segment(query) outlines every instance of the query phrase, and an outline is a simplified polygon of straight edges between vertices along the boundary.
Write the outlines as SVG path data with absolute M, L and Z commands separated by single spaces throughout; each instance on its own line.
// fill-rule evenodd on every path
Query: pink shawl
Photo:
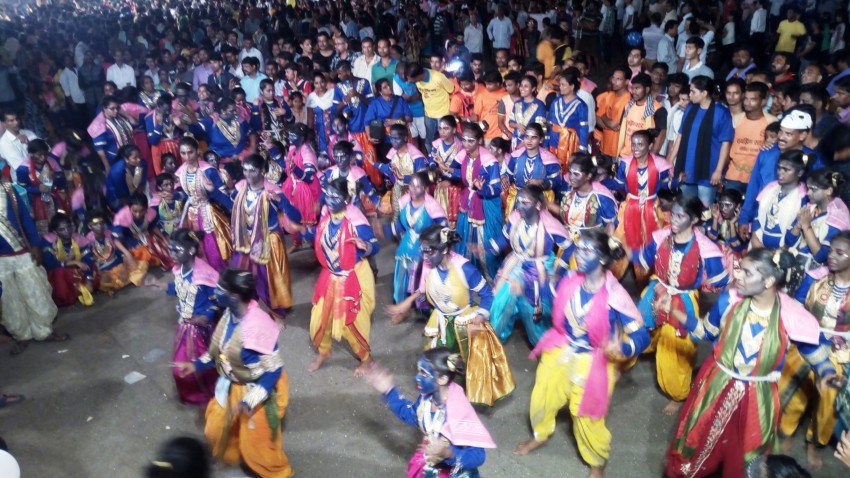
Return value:
M 217 287 L 219 277 L 219 273 L 212 268 L 207 262 L 200 258 L 196 257 L 195 260 L 192 273 L 192 284 L 198 285 L 202 285 L 214 288 Z M 182 273 L 182 266 L 178 263 L 172 270 L 173 274 L 176 276 Z
M 839 230 L 839 231 L 850 230 L 850 211 L 841 199 L 842 198 L 835 197 L 827 206 L 827 224 Z
M 673 167 L 664 157 L 650 153 L 650 157 L 653 159 L 655 167 L 659 173 L 671 170 Z M 620 158 L 620 162 L 624 163 L 624 171 L 628 171 L 628 168 L 634 160 L 634 156 L 632 155 L 628 157 Z
M 105 132 L 107 128 L 106 120 L 102 112 L 99 112 L 86 130 L 91 138 L 95 138 Z M 126 113 L 134 117 L 139 118 L 142 116 L 147 114 L 148 109 L 135 103 L 125 103 L 121 105 L 121 109 Z
M 464 446 L 484 448 L 497 448 L 489 433 L 480 420 L 466 396 L 462 387 L 452 381 L 449 385 L 448 396 L 446 402 L 446 420 L 440 433 L 445 437 L 455 446 Z
M 113 225 L 130 228 L 133 223 L 133 218 L 129 206 L 125 206 L 117 212 L 113 219 Z M 156 219 L 157 215 L 156 211 L 149 207 L 146 212 L 145 219 L 146 223 L 151 223 Z
M 410 156 L 411 160 L 418 158 L 423 158 L 426 156 L 422 152 L 411 143 L 407 143 L 407 149 Z M 396 156 L 397 152 L 396 148 L 391 148 L 387 154 L 387 159 L 391 161 Z
M 613 274 L 607 270 L 605 284 L 593 298 L 591 307 L 585 318 L 589 341 L 593 348 L 592 353 L 593 357 L 585 386 L 585 392 L 579 407 L 578 415 L 599 419 L 606 415 L 609 402 L 607 365 L 608 359 L 605 349 L 610 337 L 610 308 L 637 320 L 641 317 L 634 303 Z M 566 330 L 564 309 L 584 279 L 583 273 L 562 279 L 553 302 L 552 315 L 553 326 L 541 338 L 537 345 L 531 353 L 530 358 L 535 358 L 545 351 L 567 345 L 569 341 Z
M 463 265 L 469 261 L 465 257 L 453 251 L 449 251 L 451 265 L 456 271 L 464 282 L 466 287 L 468 287 L 466 276 L 463 270 Z M 426 291 L 426 281 L 432 269 L 428 262 L 423 260 L 422 263 L 422 270 L 421 279 L 419 285 L 419 291 L 424 294 Z
M 281 328 L 281 324 L 272 319 L 271 316 L 262 310 L 257 301 L 253 300 L 248 305 L 247 310 L 241 321 L 240 327 L 243 347 L 257 352 L 264 355 L 272 354 L 274 348 L 277 343 Z
M 546 149 L 540 148 L 539 151 L 542 163 L 545 165 L 556 164 L 560 164 L 556 156 Z M 512 152 L 511 155 L 512 157 L 517 158 L 526 152 L 526 147 L 520 147 Z
M 821 280 L 829 274 L 829 270 L 827 266 L 822 266 L 808 271 L 807 274 L 815 280 Z
M 446 218 L 446 213 L 442 207 L 430 194 L 426 193 L 424 199 L 425 210 L 429 217 L 433 219 Z M 407 193 L 400 197 L 398 201 L 400 210 L 411 202 L 409 193 Z
M 820 334 L 818 320 L 800 303 L 783 292 L 777 291 L 780 302 L 780 318 L 789 338 L 794 341 L 814 345 L 819 344 Z M 730 306 L 736 304 L 745 298 L 738 294 L 736 290 L 730 288 L 729 293 L 729 302 Z

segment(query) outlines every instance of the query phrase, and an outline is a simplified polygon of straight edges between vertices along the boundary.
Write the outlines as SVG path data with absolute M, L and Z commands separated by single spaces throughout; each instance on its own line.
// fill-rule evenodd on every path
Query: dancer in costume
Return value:
M 329 182 L 339 178 L 344 178 L 347 182 L 349 193 L 352 198 L 352 203 L 370 218 L 376 216 L 376 207 L 380 199 L 365 171 L 354 163 L 356 158 L 355 143 L 343 140 L 334 143 L 332 154 L 334 166 L 328 167 L 321 178 L 321 183 L 324 190 Z M 323 192 L 321 203 L 325 203 Z
M 569 191 L 562 195 L 559 203 L 550 203 L 549 207 L 551 212 L 563 220 L 575 242 L 583 230 L 594 229 L 602 230 L 612 236 L 615 229 L 617 216 L 617 205 L 616 200 L 609 189 L 593 179 L 601 162 L 599 157 L 583 153 L 576 153 L 573 157 L 569 167 L 567 178 L 570 187 Z M 567 256 L 561 259 L 567 262 Z
M 118 152 L 118 160 L 114 162 L 106 178 L 105 190 L 107 203 L 111 211 L 115 213 L 128 204 L 130 196 L 137 193 L 145 194 L 148 182 L 148 164 L 142 159 L 139 148 L 134 145 L 125 145 Z
M 777 383 L 790 344 L 794 343 L 819 376 L 820 386 L 827 386 L 836 376 L 825 347 L 819 344 L 818 322 L 803 306 L 780 291 L 788 268 L 794 263 L 791 253 L 756 248 L 747 253 L 736 276 L 735 289 L 722 293 L 705 319 L 687 314 L 673 305 L 672 295 L 656 302 L 657 313 L 671 315 L 684 326 L 693 340 L 709 340 L 714 342 L 713 351 L 703 364 L 681 413 L 675 435 L 667 454 L 666 473 L 668 477 L 708 477 L 719 473 L 725 477 L 744 476 L 748 465 L 760 455 L 771 453 L 774 449 L 779 421 L 779 401 Z
M 301 216 L 278 187 L 265 179 L 266 161 L 261 155 L 253 154 L 245 158 L 242 167 L 245 179 L 236 184 L 233 200 L 231 223 L 234 267 L 247 270 L 253 274 L 259 303 L 267 308 L 275 318 L 283 318 L 292 305 L 290 274 L 284 238 L 282 232 L 283 224 L 288 224 L 290 230 L 302 232 Z
M 243 463 L 260 478 L 287 478 L 294 474 L 283 449 L 281 424 L 288 402 L 288 381 L 278 343 L 282 324 L 269 317 L 255 300 L 256 285 L 250 272 L 236 269 L 227 269 L 221 273 L 215 293 L 217 302 L 225 311 L 214 332 L 207 353 L 192 362 L 176 362 L 173 367 L 180 378 L 215 368 L 219 374 L 215 397 L 210 400 L 206 410 L 205 434 L 214 457 L 229 465 Z
M 535 438 L 519 444 L 513 454 L 523 456 L 543 445 L 554 432 L 558 412 L 568 405 L 573 424 L 573 431 L 581 457 L 591 468 L 589 477 L 602 477 L 610 455 L 611 434 L 606 426 L 605 419 L 618 375 L 617 362 L 636 356 L 649 345 L 649 337 L 637 308 L 627 292 L 607 268 L 626 254 L 621 245 L 600 230 L 582 232 L 576 247 L 577 274 L 560 282 L 553 305 L 553 327 L 545 333 L 531 354 L 531 358 L 540 357 L 530 404 L 530 416 Z
M 49 232 L 42 237 L 42 251 L 43 265 L 47 272 L 47 277 L 52 289 L 52 297 L 57 306 L 64 307 L 76 304 L 78 300 L 83 304 L 89 306 L 94 303 L 92 293 L 95 289 L 95 280 L 94 259 L 87 239 L 75 232 L 70 217 L 61 212 L 53 216 L 50 221 Z
M 504 226 L 502 235 L 497 237 L 489 247 L 496 249 L 500 253 L 510 248 L 511 252 L 504 261 L 496 279 L 494 302 L 490 309 L 491 325 L 503 343 L 508 339 L 518 319 L 524 326 L 529 340 L 534 347 L 541 337 L 551 326 L 551 309 L 555 286 L 566 271 L 563 267 L 555 267 L 555 253 L 558 248 L 564 250 L 567 257 L 572 255 L 573 241 L 566 228 L 545 209 L 546 200 L 543 189 L 536 185 L 525 185 L 516 198 L 517 206 Z
M 4 176 L 0 175 L 0 282 L 3 292 L 0 296 L 3 313 L 0 317 L 0 324 L 6 329 L 16 342 L 10 353 L 16 355 L 23 353 L 31 340 L 62 341 L 69 339 L 68 335 L 54 332 L 52 326 L 58 310 L 51 298 L 51 288 L 43 268 L 35 263 L 30 251 L 38 245 L 39 236 L 34 223 L 22 199 Z
M 275 140 L 280 141 L 284 139 L 284 131 L 288 123 L 294 122 L 294 118 L 288 104 L 281 98 L 275 98 L 274 81 L 268 78 L 261 80 L 259 86 L 261 95 L 254 100 L 254 104 L 252 110 L 252 131 L 260 133 L 267 133 L 267 136 Z
M 166 238 L 170 237 L 177 229 L 187 197 L 183 191 L 175 191 L 176 178 L 173 174 L 167 173 L 162 173 L 156 176 L 156 195 L 152 198 L 150 207 L 156 212 L 158 221 Z
M 131 284 L 140 287 L 145 284 L 145 280 L 149 266 L 146 261 L 137 261 L 129 250 L 119 241 L 114 240 L 103 213 L 99 211 L 89 211 L 86 216 L 89 232 L 86 237 L 90 245 L 99 276 L 98 290 L 112 296 L 117 291 Z
M 180 115 L 172 115 L 172 97 L 168 94 L 164 94 L 156 100 L 156 108 L 145 116 L 145 126 L 147 133 L 147 139 L 151 149 L 152 167 L 155 174 L 163 173 L 163 155 L 170 153 L 176 157 L 179 153 L 179 141 L 182 136 L 183 130 L 193 125 L 183 125 Z
M 460 356 L 443 347 L 426 350 L 417 363 L 416 381 L 419 397 L 413 402 L 403 397 L 394 383 L 392 375 L 382 367 L 374 366 L 363 379 L 382 394 L 382 398 L 392 412 L 406 424 L 417 427 L 424 435 L 419 448 L 409 460 L 406 478 L 479 478 L 478 468 L 484 463 L 486 456 L 485 449 L 497 448 L 495 444 L 459 385 L 454 382 L 455 377 L 464 373 L 464 364 Z
M 375 287 L 374 276 L 368 265 L 368 257 L 377 254 L 379 245 L 366 218 L 360 210 L 352 204 L 346 179 L 339 178 L 328 183 L 325 195 L 327 211 L 320 220 L 315 232 L 315 253 L 322 267 L 314 292 L 310 324 L 310 334 L 313 344 L 318 350 L 318 355 L 307 369 L 311 372 L 318 370 L 331 353 L 332 339 L 338 341 L 344 337 L 361 363 L 355 371 L 355 376 L 362 376 L 368 368 L 372 360 L 369 339 L 371 316 L 375 306 Z
M 156 211 L 150 208 L 147 198 L 144 194 L 134 193 L 129 200 L 129 204 L 117 212 L 112 221 L 112 228 L 113 236 L 120 239 L 122 243 L 132 254 L 137 261 L 145 261 L 152 267 L 160 267 L 167 272 L 176 265 L 168 250 L 167 240 L 163 234 Z
M 101 100 L 102 112 L 97 115 L 90 125 L 87 130 L 93 141 L 94 148 L 103 163 L 104 170 L 107 174 L 111 166 L 117 159 L 118 150 L 123 146 L 136 143 L 133 130 L 133 126 L 127 118 L 134 113 L 139 114 L 141 110 L 148 112 L 144 107 L 137 105 L 130 111 L 123 111 L 127 105 L 121 105 L 118 99 L 114 96 L 106 96 Z
M 580 72 L 575 68 L 571 67 L 562 72 L 559 78 L 560 96 L 550 105 L 548 113 L 548 120 L 551 127 L 546 143 L 549 150 L 556 156 L 561 168 L 561 174 L 565 174 L 568 169 L 570 159 L 575 152 L 589 152 L 589 135 L 588 120 L 590 113 L 587 104 L 581 99 L 577 95 L 581 88 Z
M 489 311 L 493 298 L 492 290 L 475 266 L 452 249 L 462 238 L 454 231 L 435 223 L 424 230 L 420 238 L 423 266 L 418 289 L 401 303 L 386 307 L 386 311 L 395 324 L 408 316 L 414 303 L 424 296 L 434 309 L 425 328 L 425 348 L 446 347 L 453 352 L 460 353 L 468 367 L 465 382 L 466 394 L 470 402 L 491 406 L 498 400 L 510 394 L 515 389 L 515 382 L 504 351 L 489 322 Z M 478 295 L 478 303 L 473 302 L 472 292 Z
M 463 150 L 458 154 L 452 168 L 453 178 L 461 183 L 460 206 L 456 230 L 461 238 L 456 247 L 456 252 L 472 261 L 489 281 L 495 277 L 500 265 L 500 256 L 484 248 L 494 238 L 501 234 L 503 219 L 501 204 L 501 180 L 498 161 L 482 144 L 483 132 L 477 124 L 464 122 L 462 140 Z
M 725 287 L 729 279 L 720 249 L 696 227 L 704 208 L 696 196 L 680 196 L 673 202 L 670 226 L 656 231 L 647 245 L 635 253 L 633 261 L 646 271 L 655 271 L 638 304 L 647 327 L 654 330 L 657 381 L 661 389 L 671 400 L 662 411 L 669 415 L 675 414 L 689 393 L 697 345 L 688 337 L 687 329 L 670 314 L 661 313 L 656 304 L 660 302 L 672 301 L 674 309 L 692 317 L 700 317 L 699 306 L 699 289 L 708 286 L 718 289 Z
M 826 266 L 808 271 L 796 293 L 796 298 L 813 314 L 820 324 L 821 342 L 828 348 L 829 358 L 836 370 L 839 379 L 850 375 L 850 231 L 845 230 L 832 236 Z M 808 465 L 813 469 L 821 469 L 822 463 L 819 450 L 829 444 L 836 428 L 836 407 L 841 405 L 835 401 L 839 391 L 834 386 L 817 390 L 809 367 L 802 367 L 794 385 L 804 391 L 793 398 L 783 409 L 780 428 L 783 435 L 790 437 L 795 432 L 810 401 L 816 402 L 806 435 Z M 835 436 L 840 439 L 840 431 Z
M 795 225 L 791 230 L 792 234 L 799 236 L 798 242 L 789 250 L 796 255 L 797 266 L 789 281 L 789 290 L 796 290 L 806 271 L 819 267 L 826 262 L 832 237 L 841 231 L 850 229 L 850 211 L 838 195 L 846 187 L 846 177 L 841 172 L 834 172 L 830 169 L 822 168 L 812 172 L 807 179 L 807 196 L 809 203 L 798 212 Z
M 409 192 L 399 199 L 400 213 L 398 219 L 391 224 L 392 235 L 399 240 L 395 255 L 394 287 L 393 296 L 394 303 L 402 303 L 416 287 L 415 276 L 421 264 L 420 236 L 425 229 L 433 224 L 447 226 L 446 213 L 437 201 L 428 193 L 431 183 L 427 172 L 421 171 L 412 175 L 409 184 Z
M 555 155 L 547 150 L 540 147 L 545 135 L 545 130 L 540 124 L 532 123 L 527 127 L 522 140 L 522 146 L 514 151 L 510 156 L 506 169 L 506 174 L 510 185 L 506 199 L 505 218 L 509 217 L 513 210 L 518 191 L 528 185 L 538 185 L 546 192 L 547 199 L 551 202 L 554 198 L 553 187 L 559 183 L 561 172 L 561 168 Z
M 199 124 L 203 131 L 210 150 L 216 152 L 221 158 L 223 164 L 233 176 L 237 175 L 240 167 L 239 163 L 242 158 L 256 151 L 256 139 L 252 136 L 249 122 L 242 122 L 237 116 L 237 106 L 230 99 L 222 99 L 218 104 L 217 115 L 207 118 Z
M 422 152 L 418 150 L 414 144 L 409 142 L 409 132 L 406 125 L 395 124 L 390 127 L 389 140 L 392 147 L 387 154 L 388 163 L 379 163 L 374 166 L 382 173 L 386 180 L 393 184 L 391 192 L 393 220 L 397 220 L 399 213 L 399 198 L 407 192 L 410 179 L 414 173 L 431 169 L 431 164 Z
M 319 181 L 316 177 L 317 169 L 316 154 L 308 140 L 308 127 L 303 124 L 294 124 L 288 131 L 290 145 L 284 161 L 284 168 L 287 176 L 281 188 L 285 197 L 300 213 L 302 223 L 308 228 L 316 225 L 321 189 Z M 297 234 L 290 252 L 300 248 L 302 244 L 300 234 Z M 276 148 L 270 151 L 270 156 L 274 158 L 278 155 Z
M 723 254 L 727 270 L 731 278 L 734 270 L 738 268 L 741 259 L 746 250 L 748 243 L 743 240 L 738 233 L 738 220 L 743 199 L 742 193 L 729 187 L 718 193 L 718 202 L 711 207 L 712 220 L 705 224 L 705 235 L 717 244 Z
M 619 160 L 615 180 L 617 190 L 625 193 L 626 197 L 619 210 L 617 236 L 629 249 L 636 250 L 648 244 L 654 232 L 660 228 L 658 212 L 656 208 L 658 190 L 671 188 L 671 175 L 672 167 L 664 157 L 651 154 L 650 149 L 654 139 L 654 131 L 640 130 L 632 133 L 631 140 L 632 156 Z
M 461 186 L 453 180 L 451 171 L 457 155 L 462 149 L 462 144 L 456 135 L 457 129 L 457 122 L 454 116 L 448 115 L 440 119 L 438 125 L 438 138 L 432 142 L 430 153 L 430 162 L 436 166 L 432 171 L 433 181 L 436 185 L 434 192 L 434 197 L 446 212 L 449 225 L 455 227 L 459 211 Z
M 369 103 L 373 95 L 370 80 L 368 79 L 354 77 L 351 71 L 351 64 L 347 61 L 341 61 L 337 66 L 338 81 L 334 88 L 333 103 L 336 107 L 335 114 L 344 114 L 349 120 L 349 128 L 363 152 L 363 167 L 371 179 L 377 179 L 375 172 L 378 164 L 376 148 L 371 142 L 366 130 L 368 125 L 365 120 Z M 372 184 L 378 188 L 380 184 Z
M 65 206 L 66 192 L 66 179 L 61 167 L 50 153 L 50 148 L 44 140 L 36 139 L 27 142 L 27 151 L 29 156 L 16 170 L 17 183 L 26 190 L 29 204 L 38 232 L 43 235 L 48 232 L 49 221 L 59 209 L 68 210 Z
M 180 155 L 183 163 L 178 169 L 176 173 L 181 189 L 188 197 L 179 226 L 205 233 L 201 250 L 203 259 L 218 271 L 224 270 L 231 257 L 232 249 L 229 213 L 232 203 L 230 197 L 222 192 L 223 184 L 221 178 L 216 169 L 206 162 L 199 159 L 198 143 L 192 137 L 184 137 L 180 142 Z M 215 202 L 220 207 L 214 207 L 211 201 Z
M 210 265 L 198 257 L 204 232 L 182 228 L 172 234 L 169 244 L 169 249 L 176 264 L 173 270 L 174 280 L 167 285 L 168 294 L 177 297 L 178 322 L 173 351 L 173 362 L 192 362 L 199 359 L 207 353 L 219 308 L 214 296 L 219 275 Z M 180 401 L 185 404 L 200 405 L 207 405 L 214 395 L 215 385 L 218 375 L 213 368 L 181 376 L 175 368 L 173 373 Z
M 508 117 L 508 126 L 513 129 L 511 146 L 513 150 L 517 149 L 523 138 L 528 125 L 532 123 L 538 123 L 545 126 L 547 119 L 547 113 L 545 104 L 536 97 L 537 93 L 538 82 L 536 77 L 532 75 L 526 75 L 522 80 L 519 87 L 520 99 L 514 103 L 513 107 Z
M 751 248 L 765 247 L 771 249 L 788 248 L 797 243 L 798 239 L 793 230 L 799 212 L 808 202 L 806 185 L 802 178 L 805 172 L 805 166 L 809 158 L 814 161 L 814 157 L 799 150 L 790 150 L 781 153 L 777 165 L 777 180 L 766 185 L 758 195 L 758 212 L 753 221 L 752 229 Z

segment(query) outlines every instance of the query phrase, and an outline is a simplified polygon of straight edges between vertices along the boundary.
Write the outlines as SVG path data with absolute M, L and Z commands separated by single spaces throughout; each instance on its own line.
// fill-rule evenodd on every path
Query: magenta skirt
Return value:
M 173 362 L 191 362 L 196 360 L 206 353 L 212 333 L 212 326 L 202 327 L 186 323 L 178 324 L 174 347 Z M 215 368 L 201 372 L 197 372 L 181 379 L 174 370 L 173 373 L 179 397 L 182 403 L 197 405 L 206 405 L 214 394 L 215 384 L 219 376 Z
M 317 207 L 319 199 L 314 192 L 309 184 L 299 181 L 293 186 L 293 179 L 287 178 L 283 185 L 283 191 L 285 196 L 296 209 L 301 213 L 302 219 L 302 223 L 306 225 L 314 225 L 317 220 Z

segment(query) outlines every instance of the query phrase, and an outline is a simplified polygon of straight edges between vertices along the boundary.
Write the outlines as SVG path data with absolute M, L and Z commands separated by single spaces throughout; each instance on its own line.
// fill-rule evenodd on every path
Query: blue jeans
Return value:
M 425 125 L 426 133 L 425 144 L 430 147 L 432 141 L 434 140 L 438 130 L 439 118 L 432 118 L 425 115 Z
M 710 207 L 715 201 L 715 197 L 717 192 L 717 188 L 711 185 L 681 184 L 680 189 L 684 195 L 695 196 L 699 198 L 705 207 Z

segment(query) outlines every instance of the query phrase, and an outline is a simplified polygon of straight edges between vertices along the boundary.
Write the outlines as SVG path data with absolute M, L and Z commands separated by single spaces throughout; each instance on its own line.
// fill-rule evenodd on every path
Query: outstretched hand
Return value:
M 364 381 L 382 394 L 388 393 L 394 386 L 394 380 L 392 375 L 388 369 L 377 363 L 373 363 L 366 371 L 363 377 Z

